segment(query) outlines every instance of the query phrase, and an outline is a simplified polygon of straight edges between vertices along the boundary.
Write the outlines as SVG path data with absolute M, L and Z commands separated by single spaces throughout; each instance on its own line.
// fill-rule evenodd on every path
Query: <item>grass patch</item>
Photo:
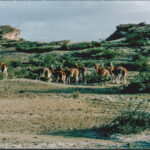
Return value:
M 74 99 L 78 99 L 80 96 L 80 92 L 78 91 L 74 92 L 73 93 L 73 97 Z

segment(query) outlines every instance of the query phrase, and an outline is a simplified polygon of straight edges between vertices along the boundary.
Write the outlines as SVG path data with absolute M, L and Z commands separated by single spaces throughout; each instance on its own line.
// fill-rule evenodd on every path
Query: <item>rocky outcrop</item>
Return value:
M 14 28 L 8 25 L 4 26 L 0 26 L 0 37 L 3 39 L 16 40 L 16 41 L 20 40 L 18 36 L 19 36 L 21 30 Z

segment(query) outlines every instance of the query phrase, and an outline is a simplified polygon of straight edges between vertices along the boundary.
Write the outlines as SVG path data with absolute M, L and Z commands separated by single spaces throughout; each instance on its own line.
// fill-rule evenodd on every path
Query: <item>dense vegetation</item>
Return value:
M 101 41 L 97 42 L 97 41 L 86 42 L 72 43 L 68 40 L 60 41 L 56 41 L 44 43 L 38 42 L 32 42 L 21 39 L 17 41 L 2 39 L 0 41 L 0 46 L 1 50 L 6 50 L 12 49 L 21 52 L 31 53 L 32 55 L 27 58 L 26 61 L 20 60 L 9 60 L 8 62 L 10 70 L 15 70 L 9 73 L 9 77 L 11 78 L 14 76 L 18 78 L 30 78 L 34 79 L 35 77 L 31 72 L 27 71 L 27 67 L 30 66 L 34 69 L 40 67 L 48 67 L 52 64 L 56 68 L 61 65 L 66 68 L 74 67 L 76 62 L 80 66 L 84 66 L 88 68 L 87 79 L 87 83 L 97 83 L 104 80 L 96 74 L 94 68 L 94 64 L 97 63 L 104 65 L 107 69 L 111 60 L 115 66 L 120 65 L 124 66 L 129 71 L 135 71 L 141 73 L 133 78 L 128 80 L 129 84 L 123 88 L 123 92 L 149 92 L 149 84 L 148 84 L 150 76 L 149 75 L 149 71 L 150 51 L 149 47 L 150 39 L 149 41 L 150 33 L 150 25 L 143 23 L 138 24 L 131 24 L 121 25 L 117 26 L 117 30 L 106 40 Z M 8 32 L 8 29 L 1 28 L 2 30 L 0 32 Z M 56 52 L 61 52 L 59 54 Z

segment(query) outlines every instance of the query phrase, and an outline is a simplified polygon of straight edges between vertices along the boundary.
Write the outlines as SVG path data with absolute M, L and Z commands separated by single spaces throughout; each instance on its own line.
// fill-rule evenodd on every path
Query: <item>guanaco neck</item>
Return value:
M 110 70 L 113 71 L 114 69 L 113 63 L 111 63 L 110 66 Z
M 55 73 L 55 71 L 53 67 L 51 65 L 51 69 L 53 76 Z
M 100 66 L 98 64 L 97 68 L 96 73 L 99 73 L 100 69 Z

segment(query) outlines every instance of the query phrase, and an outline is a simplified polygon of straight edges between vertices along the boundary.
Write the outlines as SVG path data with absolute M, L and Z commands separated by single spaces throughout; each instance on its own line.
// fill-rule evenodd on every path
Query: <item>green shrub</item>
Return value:
M 103 57 L 106 59 L 112 59 L 118 56 L 118 52 L 113 50 L 105 50 L 102 56 Z
M 74 99 L 78 99 L 80 95 L 80 92 L 78 91 L 74 92 L 73 93 L 73 97 Z
M 71 68 L 75 67 L 76 62 L 75 59 L 69 56 L 66 56 L 64 60 L 64 65 L 63 63 L 64 67 L 68 67 Z
M 93 47 L 97 47 L 101 46 L 99 42 L 91 41 L 93 42 L 85 42 L 75 43 L 68 45 L 64 43 L 60 49 L 67 50 L 78 50 L 85 49 Z
M 92 47 L 101 47 L 102 45 L 100 42 L 92 41 L 91 44 Z
M 128 86 L 124 87 L 123 91 L 121 92 L 130 93 L 140 93 L 138 92 L 143 93 L 143 92 L 146 93 L 144 92 L 148 93 L 146 92 L 150 93 L 150 72 L 148 71 L 144 71 L 146 72 L 142 72 L 137 76 L 135 77 L 133 81 L 131 81 L 131 82 Z
M 56 50 L 55 48 L 49 45 L 42 44 L 36 43 L 38 42 L 34 42 L 24 41 L 26 42 L 21 42 L 16 44 L 16 48 L 19 52 L 20 51 L 31 53 L 36 53 L 47 52 L 51 51 Z
M 19 66 L 22 66 L 22 62 L 20 61 L 10 61 L 9 64 L 9 66 L 11 66 L 15 68 Z
M 54 64 L 55 64 L 56 60 L 55 57 L 50 54 L 46 55 L 39 54 L 35 54 L 35 55 L 29 57 L 29 64 L 31 64 L 35 66 L 42 66 L 49 67 L 49 65 Z
M 86 82 L 89 83 L 94 83 L 105 82 L 105 80 L 106 82 L 105 77 L 103 77 L 96 73 L 96 71 L 92 72 L 91 74 L 87 74 L 86 77 Z
M 139 53 L 137 54 L 135 54 L 132 59 L 133 60 L 137 71 L 146 71 L 150 69 L 150 65 L 148 63 L 148 58 Z
M 121 114 L 117 117 L 108 125 L 101 127 L 99 130 L 100 133 L 104 133 L 105 136 L 109 136 L 116 133 L 126 134 L 130 134 L 134 133 L 135 134 L 143 131 L 150 128 L 150 115 L 147 113 L 139 111 L 140 110 L 140 106 L 142 103 L 140 102 L 137 107 L 133 110 L 130 109 L 130 103 L 128 106 L 128 110 L 121 112 Z
M 129 33 L 126 37 L 126 41 L 125 42 L 129 43 L 130 46 L 143 46 L 148 45 L 148 39 L 144 37 L 144 35 L 143 34 L 139 32 L 140 33 L 135 32 L 131 32 L 133 33 Z
M 3 74 L 1 72 L 0 74 L 0 80 L 4 79 L 3 78 Z
M 87 60 L 84 64 L 84 66 L 89 67 L 93 67 L 95 63 L 95 61 L 91 60 Z
M 83 52 L 75 52 L 71 55 L 74 57 L 79 57 L 85 59 L 87 59 L 92 58 L 90 59 L 96 58 L 97 55 L 101 53 L 101 48 L 92 48 L 90 49 L 89 49 Z

